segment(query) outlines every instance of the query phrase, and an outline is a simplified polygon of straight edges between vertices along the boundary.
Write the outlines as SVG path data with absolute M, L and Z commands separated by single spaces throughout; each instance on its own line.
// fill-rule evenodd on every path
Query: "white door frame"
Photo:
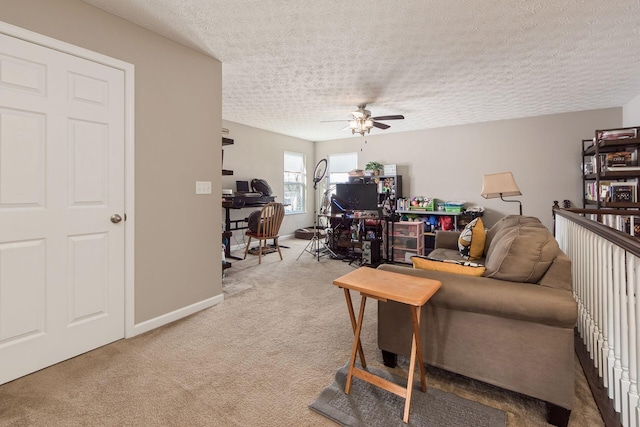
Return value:
M 125 210 L 126 219 L 124 223 L 125 253 L 125 323 L 124 335 L 126 339 L 135 335 L 134 274 L 134 184 L 135 170 L 134 157 L 135 149 L 134 120 L 135 116 L 134 105 L 134 65 L 129 63 L 61 41 L 31 31 L 0 21 L 0 33 L 29 42 L 120 70 L 124 71 L 125 89 Z

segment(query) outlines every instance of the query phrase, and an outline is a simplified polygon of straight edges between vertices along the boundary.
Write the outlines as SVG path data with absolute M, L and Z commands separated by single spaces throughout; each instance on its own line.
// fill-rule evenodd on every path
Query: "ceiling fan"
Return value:
M 358 106 L 357 110 L 351 112 L 352 117 L 349 121 L 349 125 L 343 129 L 351 129 L 352 134 L 358 133 L 364 136 L 366 132 L 368 134 L 373 126 L 380 129 L 388 129 L 390 126 L 384 123 L 381 123 L 380 120 L 399 120 L 404 119 L 404 115 L 392 115 L 372 117 L 371 115 L 371 111 L 366 109 L 366 103 Z

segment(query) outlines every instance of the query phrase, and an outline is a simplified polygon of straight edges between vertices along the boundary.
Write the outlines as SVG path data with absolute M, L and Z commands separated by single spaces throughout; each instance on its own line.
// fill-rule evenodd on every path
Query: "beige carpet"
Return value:
M 308 241 L 291 239 L 281 242 L 292 247 L 283 250 L 284 262 L 275 253 L 263 257 L 262 265 L 258 265 L 257 256 L 248 256 L 247 260 L 233 262 L 224 279 L 225 302 L 182 320 L 134 338 L 117 342 L 4 385 L 0 386 L 0 426 L 331 426 L 336 425 L 307 407 L 333 379 L 335 373 L 349 358 L 352 334 L 342 291 L 331 284 L 332 280 L 356 267 L 343 262 L 324 258 L 319 262 L 307 252 L 295 261 Z M 544 405 L 535 400 L 436 369 L 428 369 L 428 385 L 508 412 L 509 427 L 544 426 Z M 570 425 L 577 427 L 603 425 L 582 373 L 576 361 L 577 397 Z M 384 368 L 376 343 L 376 303 L 367 306 L 362 340 L 370 366 Z

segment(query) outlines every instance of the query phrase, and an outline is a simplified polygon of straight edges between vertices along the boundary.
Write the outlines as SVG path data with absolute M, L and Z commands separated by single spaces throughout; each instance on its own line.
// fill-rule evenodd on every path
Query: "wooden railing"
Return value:
M 572 259 L 573 287 L 574 296 L 578 304 L 578 319 L 576 327 L 593 365 L 623 426 L 640 427 L 640 402 L 638 388 L 638 378 L 640 347 L 640 307 L 637 296 L 640 285 L 640 241 L 636 238 L 589 219 L 579 214 L 594 214 L 585 210 L 572 209 L 568 210 L 554 210 L 556 238 L 561 248 Z

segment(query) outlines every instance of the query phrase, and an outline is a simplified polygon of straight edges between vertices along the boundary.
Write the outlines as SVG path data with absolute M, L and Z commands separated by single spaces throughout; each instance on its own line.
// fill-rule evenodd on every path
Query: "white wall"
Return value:
M 266 179 L 272 189 L 277 201 L 283 202 L 284 186 L 283 164 L 284 158 L 284 151 L 291 151 L 305 154 L 308 181 L 307 200 L 307 212 L 303 214 L 293 214 L 285 216 L 280 232 L 281 237 L 292 234 L 299 228 L 311 226 L 313 222 L 313 203 L 314 197 L 311 175 L 315 167 L 314 148 L 314 143 L 304 140 L 232 122 L 223 120 L 223 127 L 229 129 L 228 137 L 234 140 L 233 145 L 223 147 L 224 151 L 223 168 L 233 170 L 234 175 L 222 177 L 222 188 L 236 189 L 236 180 L 243 180 L 250 181 L 254 178 Z M 239 219 L 246 218 L 256 207 L 230 211 L 231 219 Z M 235 232 L 231 244 L 235 245 L 243 243 L 244 230 Z
M 480 195 L 483 174 L 512 171 L 522 192 L 523 214 L 538 217 L 547 227 L 552 228 L 551 208 L 555 199 L 561 203 L 566 198 L 576 206 L 582 207 L 581 140 L 593 138 L 595 129 L 619 127 L 622 123 L 622 108 L 614 108 L 534 117 L 390 134 L 374 129 L 372 135 L 316 143 L 316 159 L 321 159 L 329 154 L 358 151 L 360 169 L 369 161 L 374 160 L 386 164 L 398 164 L 398 174 L 403 176 L 403 192 L 405 197 L 418 195 L 447 200 L 460 200 L 485 207 L 485 224 L 490 226 L 503 215 L 518 213 L 517 203 L 504 203 L 499 199 L 484 200 Z
M 627 127 L 640 126 L 640 94 L 638 96 L 623 106 L 623 126 Z

